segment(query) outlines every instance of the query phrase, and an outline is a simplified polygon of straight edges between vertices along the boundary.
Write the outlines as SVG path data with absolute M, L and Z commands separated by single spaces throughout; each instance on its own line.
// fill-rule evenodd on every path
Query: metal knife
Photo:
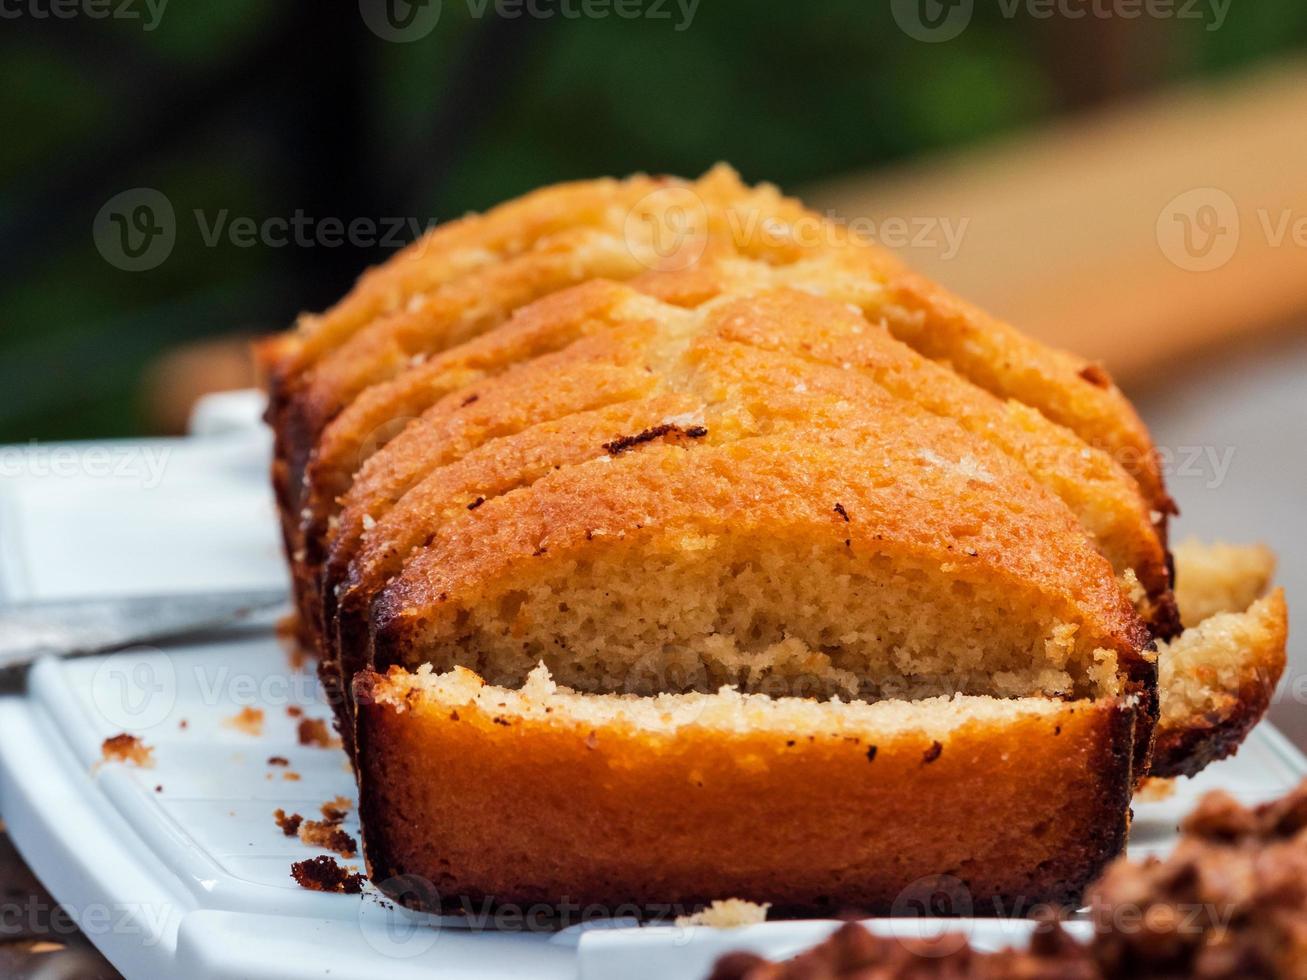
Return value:
M 81 656 L 107 652 L 138 644 L 175 640 L 271 618 L 288 604 L 285 588 L 246 591 L 0 603 L 0 670 L 23 666 L 44 655 Z

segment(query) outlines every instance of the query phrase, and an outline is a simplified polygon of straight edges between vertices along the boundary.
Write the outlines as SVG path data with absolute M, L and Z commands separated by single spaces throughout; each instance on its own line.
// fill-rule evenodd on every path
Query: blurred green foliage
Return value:
M 369 32 L 355 3 L 312 5 L 246 0 L 168 5 L 152 31 L 139 20 L 40 17 L 49 0 L 20 0 L 0 23 L 0 51 L 6 82 L 0 101 L 0 233 L 5 278 L 0 283 L 0 441 L 136 434 L 149 426 L 140 405 L 141 369 L 163 349 L 211 333 L 270 331 L 343 292 L 358 269 L 389 254 L 387 247 L 207 244 L 193 215 L 289 219 L 298 207 L 314 217 L 444 219 L 558 179 L 640 170 L 693 174 L 728 159 L 747 176 L 788 186 L 983 139 L 1106 99 L 1186 77 L 1232 72 L 1307 44 L 1307 3 L 1285 0 L 1232 5 L 1218 31 L 1205 19 L 1087 26 L 1003 15 L 996 0 L 978 0 L 971 27 L 946 44 L 921 44 L 900 31 L 885 4 L 854 0 L 704 0 L 682 31 L 673 18 L 501 18 L 474 0 L 445 0 L 436 30 L 413 44 L 389 43 Z M 163 190 L 176 209 L 178 241 L 168 259 L 147 272 L 124 272 L 103 259 L 91 228 L 99 208 L 119 191 L 142 186 Z

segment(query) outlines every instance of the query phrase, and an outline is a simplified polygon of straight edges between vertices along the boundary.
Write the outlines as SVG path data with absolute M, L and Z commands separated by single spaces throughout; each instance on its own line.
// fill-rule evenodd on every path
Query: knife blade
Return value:
M 272 589 L 207 593 L 85 598 L 0 604 L 0 670 L 24 666 L 42 655 L 81 656 L 107 652 L 138 644 L 174 640 L 271 617 L 288 603 L 286 589 Z

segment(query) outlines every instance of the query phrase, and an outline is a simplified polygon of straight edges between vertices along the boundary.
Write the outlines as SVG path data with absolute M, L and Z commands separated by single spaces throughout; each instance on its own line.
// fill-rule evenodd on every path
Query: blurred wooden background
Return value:
M 1307 310 L 1307 62 L 1275 65 L 1238 80 L 1198 83 L 1106 109 L 1070 116 L 1048 129 L 896 170 L 840 179 L 807 190 L 808 203 L 849 218 L 941 223 L 964 231 L 954 256 L 939 229 L 929 243 L 898 249 L 911 265 L 1028 332 L 1101 361 L 1129 388 L 1180 358 L 1290 321 Z

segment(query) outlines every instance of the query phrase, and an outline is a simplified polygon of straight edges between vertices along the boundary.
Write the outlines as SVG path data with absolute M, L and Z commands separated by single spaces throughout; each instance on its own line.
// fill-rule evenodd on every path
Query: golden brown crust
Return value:
M 302 316 L 293 331 L 259 344 L 259 362 L 266 375 L 269 394 L 267 418 L 275 434 L 273 478 L 291 556 L 303 544 L 294 533 L 297 524 L 302 468 L 320 428 L 322 407 L 314 410 L 305 407 L 313 366 L 377 319 L 400 313 L 413 299 L 518 257 L 543 237 L 603 221 L 615 207 L 623 215 L 649 195 L 673 182 L 636 175 L 626 181 L 605 179 L 546 187 L 504 204 L 483 215 L 472 215 L 437 227 L 383 265 L 367 271 L 349 294 L 325 314 Z M 729 185 L 732 175 L 723 171 L 712 173 L 716 185 Z
M 512 310 L 564 288 L 594 278 L 626 278 L 648 268 L 619 240 L 594 241 L 580 233 L 543 243 L 538 249 L 459 279 L 428 295 L 416 297 L 407 308 L 371 322 L 317 364 L 302 394 L 296 398 L 285 423 L 304 452 L 312 447 L 323 427 L 362 390 L 395 378 L 433 352 L 445 350 L 501 324 Z
M 1164 517 L 1177 511 L 1166 489 L 1151 436 L 1129 402 L 1101 367 L 1076 356 L 1046 347 L 952 295 L 923 277 L 909 272 L 889 284 L 890 307 L 887 311 L 891 332 L 928 356 L 946 360 L 956 371 L 987 390 L 1035 407 L 1051 420 L 1070 428 L 1092 445 L 1110 453 L 1116 461 L 1134 475 L 1155 510 Z
M 347 491 L 357 469 L 410 422 L 453 391 L 468 387 L 484 376 L 501 371 L 519 362 L 558 350 L 603 326 L 612 325 L 611 310 L 631 295 L 614 282 L 598 279 L 539 300 L 517 312 L 503 327 L 432 358 L 392 380 L 366 389 L 325 429 L 315 450 L 306 489 L 314 495 L 309 503 L 317 517 L 325 517 L 337 496 Z
M 359 676 L 358 762 L 361 816 L 370 876 L 384 891 L 397 875 L 417 876 L 432 883 L 445 909 L 488 900 L 496 904 L 565 903 L 695 908 L 723 894 L 772 903 L 781 913 L 890 912 L 930 875 L 949 875 L 963 883 L 976 915 L 1011 913 L 1039 902 L 1075 902 L 1084 886 L 1123 845 L 1127 828 L 1132 727 L 1131 711 L 1109 702 L 1065 704 L 1053 711 L 1002 723 L 974 720 L 937 739 L 920 732 L 791 735 L 760 726 L 736 732 L 694 723 L 663 733 L 618 723 L 598 727 L 555 712 L 545 720 L 491 714 L 474 703 L 456 706 L 411 694 L 403 677 Z
M 911 401 L 989 441 L 1023 465 L 1034 478 L 1055 492 L 1074 512 L 1118 571 L 1133 570 L 1152 596 L 1164 593 L 1169 586 L 1164 549 L 1150 518 L 1148 506 L 1130 475 L 1105 452 L 1091 447 L 1071 431 L 1018 402 L 1004 402 L 869 325 L 853 310 L 786 289 L 734 302 L 714 311 L 710 325 L 721 337 L 861 371 L 894 396 Z
M 637 322 L 607 333 L 585 338 L 568 348 L 533 359 L 501 375 L 489 377 L 466 393 L 460 389 L 443 398 L 364 464 L 344 498 L 337 530 L 332 540 L 330 557 L 333 567 L 343 570 L 352 557 L 367 523 L 376 520 L 435 467 L 458 458 L 491 440 L 510 436 L 534 424 L 646 396 L 658 388 L 658 376 L 643 365 L 644 351 L 659 332 L 658 324 Z
M 325 314 L 302 316 L 289 349 L 281 351 L 280 374 L 288 379 L 346 341 L 356 331 L 378 317 L 397 311 L 410 297 L 434 289 L 455 278 L 515 256 L 545 236 L 586 223 L 597 223 L 614 206 L 628 209 L 640 198 L 674 182 L 638 175 L 623 181 L 602 179 L 561 184 L 539 189 L 481 214 L 472 214 L 433 229 L 385 264 L 367 271 L 347 296 Z
M 628 278 L 650 269 L 677 268 L 707 256 L 734 252 L 759 237 L 752 225 L 803 209 L 766 187 L 746 189 L 727 168 L 716 168 L 695 183 L 637 178 L 576 185 L 563 196 L 574 208 L 569 219 L 557 200 L 550 205 L 548 222 L 531 221 L 530 199 L 497 209 L 481 221 L 484 226 L 438 244 L 440 228 L 415 250 L 374 271 L 338 308 L 315 320 L 294 378 L 274 371 L 274 427 L 285 436 L 279 447 L 289 461 L 292 494 L 298 487 L 304 463 L 322 428 L 360 391 L 399 375 L 424 356 L 437 353 L 500 324 L 513 309 L 569 285 L 597 277 Z M 776 258 L 786 251 L 769 246 L 761 251 Z M 377 310 L 355 322 L 356 314 L 379 304 Z M 515 214 L 521 227 L 509 233 Z

